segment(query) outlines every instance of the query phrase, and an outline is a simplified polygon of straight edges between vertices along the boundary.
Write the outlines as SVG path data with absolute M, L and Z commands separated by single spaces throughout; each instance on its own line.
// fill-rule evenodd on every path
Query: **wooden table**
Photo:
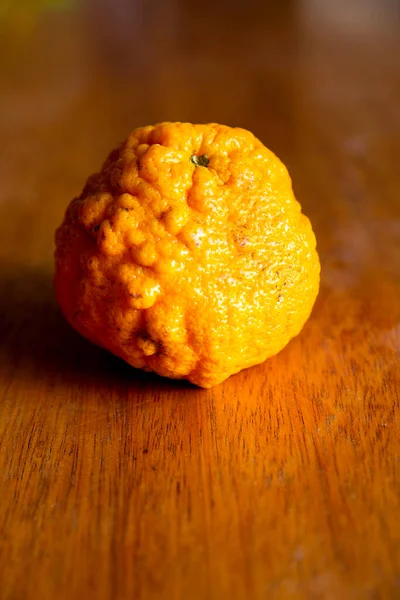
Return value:
M 0 10 L 0 373 L 0 600 L 113 600 L 129 598 L 137 600 L 381 599 L 400 598 L 400 88 L 400 16 L 395 0 L 251 2 L 94 0 L 80 3 L 58 2 L 2 3 Z M 283 159 L 292 174 L 295 191 L 315 227 L 322 264 L 322 287 L 313 314 L 300 336 L 276 357 L 208 391 L 140 374 L 83 340 L 68 327 L 59 314 L 52 292 L 53 234 L 67 204 L 111 148 L 134 127 L 162 120 L 215 121 L 249 128 Z

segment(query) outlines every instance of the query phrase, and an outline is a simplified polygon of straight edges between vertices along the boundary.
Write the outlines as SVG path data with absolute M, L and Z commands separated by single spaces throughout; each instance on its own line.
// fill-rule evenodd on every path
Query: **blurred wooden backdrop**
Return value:
M 400 8 L 395 0 L 184 1 L 180 0 L 22 0 L 18 2 L 0 0 L 0 598 L 4 600 L 57 599 L 275 599 L 381 599 L 400 598 L 400 169 Z M 98 168 L 108 150 L 136 126 L 163 120 L 215 121 L 249 128 L 289 165 L 295 191 L 316 230 L 323 271 L 321 291 L 312 317 L 300 336 L 278 356 L 208 391 L 138 374 L 113 357 L 81 340 L 62 320 L 55 305 L 51 285 L 53 234 L 68 201 L 79 191 L 87 175 Z

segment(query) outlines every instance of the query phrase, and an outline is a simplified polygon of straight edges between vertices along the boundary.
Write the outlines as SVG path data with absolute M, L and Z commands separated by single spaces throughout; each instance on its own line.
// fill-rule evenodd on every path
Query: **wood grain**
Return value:
M 83 3 L 27 3 L 24 11 L 14 2 L 0 12 L 0 338 L 0 600 L 157 599 L 384 599 L 400 597 L 400 179 L 400 24 L 398 3 L 387 0 L 343 1 L 220 2 L 89 0 Z M 207 391 L 141 374 L 81 339 L 62 321 L 51 292 L 53 233 L 70 198 L 79 191 L 88 173 L 97 169 L 108 150 L 135 126 L 165 120 L 215 121 L 249 128 L 285 161 L 293 177 L 295 191 L 316 231 L 322 264 L 322 287 L 313 315 L 303 331 L 280 355 Z

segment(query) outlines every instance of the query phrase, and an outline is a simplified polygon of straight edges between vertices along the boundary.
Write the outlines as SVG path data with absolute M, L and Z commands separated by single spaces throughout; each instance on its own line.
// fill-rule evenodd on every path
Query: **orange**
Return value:
M 214 124 L 166 123 L 136 129 L 107 159 L 100 172 L 90 177 L 81 194 L 71 202 L 56 235 L 56 261 L 55 288 L 57 299 L 66 318 L 83 336 L 121 357 L 134 367 L 176 379 L 184 378 L 207 389 L 240 370 L 260 363 L 279 352 L 302 328 L 310 314 L 318 292 L 320 268 L 312 226 L 294 197 L 288 172 L 279 159 L 247 130 Z

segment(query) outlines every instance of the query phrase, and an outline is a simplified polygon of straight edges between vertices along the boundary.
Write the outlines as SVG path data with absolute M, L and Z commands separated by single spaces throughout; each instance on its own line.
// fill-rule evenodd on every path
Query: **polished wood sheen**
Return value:
M 0 3 L 0 600 L 150 600 L 391 599 L 400 597 L 400 17 L 395 0 L 253 2 L 92 0 Z M 316 232 L 322 265 L 321 291 L 311 318 L 300 335 L 277 356 L 208 391 L 140 373 L 79 337 L 61 318 L 52 291 L 53 235 L 67 204 L 107 154 L 134 127 L 162 120 L 214 121 L 249 128 L 288 165 L 298 197 Z

